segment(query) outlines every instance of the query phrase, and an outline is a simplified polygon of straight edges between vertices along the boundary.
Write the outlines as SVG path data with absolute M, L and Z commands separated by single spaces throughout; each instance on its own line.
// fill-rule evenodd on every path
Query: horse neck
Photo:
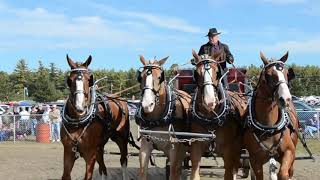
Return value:
M 277 123 L 280 111 L 279 112 L 279 107 L 276 101 L 273 100 L 273 93 L 269 90 L 270 88 L 265 85 L 260 85 L 256 90 L 256 96 L 254 100 L 254 107 L 255 119 L 262 124 L 271 126 Z
M 159 96 L 159 103 L 155 105 L 153 112 L 144 114 L 147 119 L 154 120 L 158 120 L 161 115 L 162 115 L 166 108 L 167 99 L 167 95 L 165 83 L 163 83 L 160 85 Z

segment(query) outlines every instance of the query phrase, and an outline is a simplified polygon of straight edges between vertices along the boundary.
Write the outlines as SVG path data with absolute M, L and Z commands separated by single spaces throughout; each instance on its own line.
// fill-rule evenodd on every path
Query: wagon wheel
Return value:
M 250 160 L 248 159 L 243 159 L 242 164 L 242 176 L 240 177 L 245 178 L 247 178 L 249 176 L 250 170 Z
M 166 180 L 169 180 L 170 174 L 170 162 L 168 158 L 166 160 L 166 165 L 165 169 L 166 173 L 165 171 L 166 175 Z

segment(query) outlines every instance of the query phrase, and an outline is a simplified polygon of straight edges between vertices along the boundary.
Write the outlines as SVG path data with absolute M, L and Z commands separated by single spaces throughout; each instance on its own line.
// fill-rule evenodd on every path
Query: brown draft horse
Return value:
M 187 93 L 179 90 L 172 90 L 170 86 L 166 84 L 164 71 L 161 66 L 167 61 L 167 57 L 159 61 L 155 60 L 153 62 L 145 60 L 144 56 L 140 56 L 140 60 L 143 66 L 139 72 L 137 78 L 141 85 L 141 89 L 142 93 L 141 98 L 141 105 L 136 115 L 136 120 L 142 129 L 161 131 L 168 131 L 169 126 L 171 123 L 176 131 L 187 131 L 187 119 L 189 104 L 192 98 Z M 154 137 L 160 138 L 160 140 L 148 137 L 142 135 L 141 142 L 141 146 L 139 155 L 140 165 L 139 178 L 142 180 L 146 180 L 147 178 L 148 161 L 150 157 L 152 150 L 155 149 L 163 151 L 170 161 L 170 180 L 176 180 L 180 179 L 182 162 L 186 153 L 186 147 L 181 143 L 175 143 L 171 144 L 169 140 L 169 135 L 151 134 Z
M 69 97 L 66 103 L 62 114 L 63 124 L 61 130 L 61 138 L 64 148 L 64 167 L 62 179 L 67 180 L 71 179 L 70 174 L 74 165 L 75 160 L 80 157 L 83 157 L 86 163 L 86 171 L 84 179 L 88 180 L 92 179 L 94 166 L 95 162 L 97 161 L 99 165 L 99 172 L 103 180 L 107 175 L 107 170 L 103 160 L 104 146 L 110 138 L 117 143 L 121 153 L 121 157 L 120 162 L 123 169 L 123 179 L 127 179 L 127 174 L 126 170 L 127 162 L 127 148 L 129 132 L 128 110 L 125 102 L 113 99 L 112 97 L 106 98 L 96 93 L 95 86 L 93 82 L 93 76 L 89 72 L 88 67 L 93 57 L 89 56 L 85 63 L 74 63 L 67 55 L 67 60 L 71 70 L 70 74 L 67 81 L 70 91 Z
M 214 132 L 216 136 L 214 142 L 203 142 L 199 141 L 192 143 L 190 155 L 192 165 L 191 180 L 200 180 L 200 165 L 201 157 L 206 153 L 213 150 L 218 156 L 223 157 L 225 170 L 225 174 L 224 179 L 228 180 L 235 179 L 239 163 L 242 139 L 241 132 L 241 122 L 245 117 L 245 115 L 247 104 L 246 100 L 236 93 L 228 91 L 224 89 L 221 81 L 222 77 L 218 77 L 219 65 L 222 61 L 220 60 L 221 53 L 217 53 L 211 57 L 207 56 L 201 58 L 193 49 L 194 64 L 196 68 L 194 71 L 194 78 L 197 84 L 197 89 L 190 108 L 191 126 L 191 132 L 202 133 Z
M 284 64 L 288 57 L 288 52 L 279 60 L 268 60 L 260 51 L 260 56 L 264 64 L 263 70 L 260 75 L 259 81 L 253 93 L 253 97 L 249 99 L 248 116 L 248 127 L 244 136 L 244 143 L 250 155 L 250 162 L 257 180 L 263 180 L 263 164 L 269 161 L 270 165 L 270 179 L 276 179 L 287 180 L 293 178 L 293 165 L 295 158 L 295 151 L 297 142 L 298 122 L 294 106 L 291 100 L 291 95 L 288 86 L 288 82 L 295 77 L 292 69 L 287 69 Z M 281 164 L 278 176 L 275 171 L 276 169 L 276 160 Z

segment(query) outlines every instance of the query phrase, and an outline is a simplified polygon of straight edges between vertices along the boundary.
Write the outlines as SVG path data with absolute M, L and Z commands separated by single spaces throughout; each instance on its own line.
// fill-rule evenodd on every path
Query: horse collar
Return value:
M 165 110 L 158 120 L 149 120 L 144 118 L 141 105 L 140 106 L 137 111 L 135 117 L 137 125 L 138 123 L 141 127 L 154 128 L 152 127 L 157 127 L 162 125 L 166 125 L 172 123 L 174 120 L 172 116 L 173 116 L 173 112 L 175 111 L 175 95 L 172 91 L 170 87 L 171 86 L 166 86 L 166 96 L 167 94 L 166 102 L 166 106 Z
M 222 126 L 224 122 L 226 115 L 228 114 L 227 111 L 229 108 L 227 102 L 227 96 L 223 87 L 221 83 L 219 83 L 219 87 L 220 91 L 217 91 L 221 93 L 223 102 L 223 110 L 218 114 L 216 114 L 216 116 L 212 118 L 208 118 L 201 115 L 196 111 L 196 98 L 198 93 L 198 89 L 196 89 L 196 91 L 192 101 L 192 104 L 190 109 L 193 119 L 198 121 L 207 125 L 214 124 L 219 125 L 217 126 Z

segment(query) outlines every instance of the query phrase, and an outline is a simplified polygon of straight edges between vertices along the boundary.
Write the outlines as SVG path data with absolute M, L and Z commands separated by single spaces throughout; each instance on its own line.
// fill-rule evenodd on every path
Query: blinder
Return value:
M 94 76 L 92 75 L 90 75 L 89 83 L 89 87 L 92 87 L 94 84 Z
M 295 79 L 296 76 L 295 75 L 293 68 L 289 68 L 288 71 L 288 82 L 292 81 L 291 80 Z
M 164 70 L 161 68 L 157 66 L 148 66 L 150 67 L 146 67 L 147 73 L 149 75 L 148 73 L 152 73 L 152 69 L 159 68 L 160 68 L 161 72 L 161 75 L 159 79 L 160 80 L 160 84 L 165 81 L 165 77 Z M 140 84 L 142 80 L 142 74 L 143 70 L 141 71 L 142 70 L 137 70 L 136 77 L 137 75 L 137 80 Z M 143 69 L 142 67 L 141 69 Z

